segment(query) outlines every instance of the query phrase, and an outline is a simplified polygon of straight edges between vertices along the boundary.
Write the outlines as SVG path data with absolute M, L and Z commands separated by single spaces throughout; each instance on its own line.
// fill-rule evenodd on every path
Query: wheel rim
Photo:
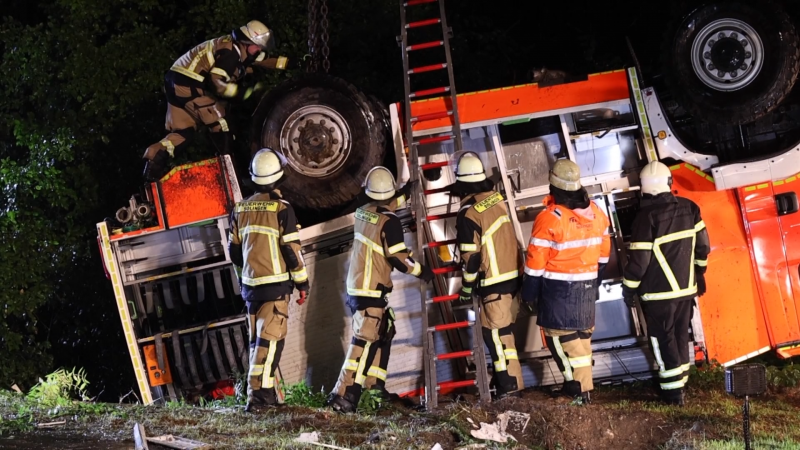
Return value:
M 719 19 L 708 24 L 700 30 L 693 42 L 691 55 L 693 69 L 698 78 L 707 86 L 718 91 L 733 91 L 741 89 L 751 84 L 761 71 L 764 59 L 764 52 L 763 43 L 758 33 L 751 26 L 744 22 L 736 19 Z
M 328 176 L 341 168 L 347 160 L 351 151 L 351 134 L 347 123 L 340 114 L 331 108 L 323 105 L 311 105 L 300 108 L 290 115 L 282 127 L 280 137 L 281 147 L 289 165 L 296 171 L 307 176 L 317 178 Z

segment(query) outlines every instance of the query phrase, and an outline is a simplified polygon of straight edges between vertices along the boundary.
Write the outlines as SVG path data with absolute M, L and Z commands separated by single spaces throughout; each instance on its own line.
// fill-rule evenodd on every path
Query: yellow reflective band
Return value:
M 254 365 L 256 366 L 251 366 L 249 371 L 248 374 L 249 377 L 255 377 L 263 375 L 264 367 L 263 365 Z
M 373 241 L 366 237 L 360 233 L 356 232 L 354 238 L 364 244 L 377 253 L 384 256 L 384 251 L 382 247 Z
M 706 261 L 708 260 L 695 260 L 695 264 L 698 266 L 703 267 L 707 267 L 708 262 Z
M 381 298 L 383 295 L 382 291 L 376 290 L 362 289 L 348 288 L 347 289 L 348 295 L 355 296 L 369 297 L 376 298 Z
M 246 100 L 253 94 L 254 90 L 253 88 L 248 88 L 245 91 L 245 93 L 242 98 Z
M 357 370 L 358 366 L 358 362 L 353 359 L 349 359 L 345 361 L 343 369 L 345 370 L 349 370 L 353 371 Z
M 649 242 L 632 242 L 630 245 L 629 249 L 632 250 L 652 250 L 653 248 L 653 243 Z
M 471 244 L 460 244 L 458 249 L 462 252 L 478 251 L 477 250 L 477 245 L 473 243 Z
M 697 293 L 697 287 L 695 283 L 692 287 L 676 291 L 657 293 L 651 293 L 645 294 L 641 296 L 642 300 L 664 300 L 678 298 L 686 296 L 690 296 Z
M 253 278 L 242 276 L 242 283 L 249 286 L 257 286 L 265 284 L 278 283 L 278 282 L 287 281 L 291 278 L 288 272 L 276 275 L 259 277 Z
M 205 77 L 192 71 L 186 69 L 186 68 L 178 66 L 173 66 L 169 70 L 176 72 L 193 79 L 202 82 L 204 81 Z
M 641 283 L 641 281 L 634 281 L 623 278 L 623 285 L 635 289 L 639 287 Z
M 238 266 L 234 265 L 233 264 L 234 270 L 238 278 L 241 278 L 242 276 L 242 268 Z
M 518 360 L 518 355 L 516 350 L 514 349 L 506 349 L 504 352 L 505 358 L 509 360 Z
M 570 365 L 574 368 L 590 367 L 592 364 L 592 358 L 590 354 L 585 356 L 576 357 L 572 358 L 569 358 Z
M 504 223 L 510 223 L 510 218 L 506 215 L 505 215 L 498 218 L 488 229 L 481 238 L 481 244 L 485 246 L 489 257 L 490 269 L 491 277 L 487 277 L 487 279 L 482 281 L 482 285 L 494 284 L 501 281 L 495 279 L 500 275 L 496 252 L 494 246 L 493 235 Z M 494 280 L 493 282 L 489 282 L 489 280 Z
M 662 378 L 674 377 L 682 374 L 685 370 L 683 367 L 678 367 L 676 368 L 664 371 L 659 371 L 659 377 Z
M 505 215 L 498 218 L 486 231 L 481 238 L 481 242 L 482 244 L 489 240 L 494 233 L 505 223 L 510 223 L 510 218 L 506 215 Z
M 411 272 L 409 273 L 413 276 L 418 276 L 421 274 L 422 270 L 422 268 L 419 262 L 415 262 L 415 264 Z
M 481 280 L 481 286 L 488 286 L 513 279 L 519 276 L 519 270 L 514 270 L 497 276 L 484 279 Z
M 706 226 L 703 220 L 701 220 L 696 224 L 694 228 L 695 232 L 698 232 L 704 229 Z
M 277 59 L 276 68 L 279 69 L 284 70 L 288 61 L 288 57 L 281 56 Z
M 672 382 L 666 383 L 660 383 L 661 389 L 664 390 L 670 390 L 683 388 L 688 380 L 688 376 L 685 376 L 680 380 Z
M 401 195 L 397 197 L 396 202 L 397 208 L 399 209 L 405 204 L 406 200 L 405 195 Z
M 230 77 L 226 71 L 220 68 L 216 67 L 212 68 L 210 72 L 213 74 L 220 76 L 224 78 L 226 82 L 230 80 Z
M 655 239 L 653 247 L 653 252 L 673 291 L 679 291 L 681 288 L 665 256 L 661 250 L 660 246 L 665 243 L 677 241 L 678 240 L 691 238 L 693 241 L 692 248 L 694 248 L 694 242 L 696 235 L 695 229 L 691 229 L 669 234 Z M 693 264 L 690 268 L 690 277 L 689 284 L 694 285 L 693 268 Z
M 557 336 L 552 336 L 553 342 L 557 354 L 561 360 L 564 367 L 563 374 L 566 381 L 573 381 L 573 374 L 569 359 L 567 357 L 560 342 L 560 338 Z
M 163 140 L 159 142 L 163 145 L 170 156 L 170 157 L 174 157 L 174 153 L 175 147 L 173 143 L 167 139 Z
M 308 274 L 305 266 L 303 268 L 297 271 L 291 271 L 291 274 L 293 281 L 301 283 L 302 282 L 306 281 L 308 278 Z
M 363 352 L 360 358 L 355 379 L 355 383 L 363 386 L 364 382 L 366 378 L 364 374 L 364 370 L 366 366 L 367 356 L 369 353 L 369 349 L 372 342 L 366 342 L 363 349 Z
M 299 232 L 292 232 L 294 233 L 285 234 L 283 237 L 284 242 L 287 243 L 300 240 L 300 237 Z
M 273 273 L 283 273 L 281 266 L 280 251 L 278 243 L 278 236 L 274 235 L 269 235 L 270 252 L 272 261 Z
M 225 97 L 230 98 L 235 96 L 238 91 L 238 85 L 235 83 L 227 83 L 222 95 Z
M 371 366 L 367 372 L 367 376 L 371 376 L 381 380 L 386 381 L 388 375 L 386 370 L 383 369 L 377 366 Z
M 499 331 L 498 329 L 492 329 L 491 333 L 497 355 L 498 360 L 494 362 L 494 366 L 496 371 L 507 371 L 507 366 L 502 341 L 500 340 Z
M 265 379 L 265 383 L 261 387 L 272 388 L 274 387 L 274 377 L 268 377 L 266 378 Z
M 240 229 L 240 235 L 243 236 L 252 233 L 264 234 L 274 236 L 279 236 L 279 230 L 269 227 L 257 225 L 249 225 Z
M 686 363 L 679 367 L 683 370 L 681 371 L 688 371 L 690 368 L 692 364 L 690 363 Z
M 659 368 L 659 372 L 662 372 L 666 370 L 665 367 L 662 356 L 661 357 L 660 347 L 657 338 L 651 336 L 651 344 L 655 358 Z
M 218 121 L 218 122 L 220 125 L 221 130 L 224 132 L 228 132 L 230 131 L 226 120 L 224 118 L 220 118 Z
M 475 273 L 463 272 L 462 278 L 466 281 L 469 282 L 474 282 L 477 278 L 478 273 L 477 272 Z
M 397 253 L 403 250 L 407 249 L 406 243 L 405 245 L 404 241 L 393 246 L 388 249 L 390 255 Z
M 364 275 L 362 283 L 362 290 L 369 290 L 370 286 L 372 271 L 372 252 L 367 251 L 365 257 L 365 266 Z
M 264 365 L 264 370 L 266 374 L 266 387 L 270 388 L 274 387 L 274 379 L 271 372 L 274 361 L 275 355 L 277 348 L 277 341 L 271 340 L 270 339 L 269 344 L 268 356 Z
M 470 294 L 472 293 L 472 287 L 466 287 L 462 286 L 461 290 L 465 293 Z

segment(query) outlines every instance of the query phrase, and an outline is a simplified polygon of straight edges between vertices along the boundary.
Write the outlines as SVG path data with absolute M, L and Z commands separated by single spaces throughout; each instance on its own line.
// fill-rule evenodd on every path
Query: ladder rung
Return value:
M 477 384 L 476 380 L 464 380 L 462 381 L 452 381 L 439 383 L 436 387 L 436 390 L 452 388 L 475 386 Z
M 436 194 L 435 193 L 447 192 L 450 188 L 449 186 L 445 186 L 445 187 L 427 190 L 426 190 L 422 192 L 426 195 Z
M 447 213 L 435 215 L 429 215 L 425 217 L 425 220 L 429 222 L 432 221 L 445 219 L 455 217 L 458 215 L 458 212 L 450 212 L 452 213 Z
M 457 243 L 457 242 L 456 238 L 451 240 L 440 241 L 434 242 L 430 242 L 426 244 L 425 243 L 425 248 L 435 248 L 453 244 Z
M 448 165 L 450 163 L 447 161 L 441 161 L 439 162 L 434 162 L 420 165 L 420 169 L 424 171 L 424 170 L 428 170 L 443 167 Z M 444 137 L 452 139 L 451 138 L 453 137 L 446 136 Z M 421 139 L 418 143 L 423 143 Z M 437 138 L 439 137 L 435 138 L 433 139 L 439 139 Z M 427 139 L 429 138 L 424 138 Z
M 468 357 L 473 355 L 473 352 L 470 350 L 463 351 L 459 351 L 448 353 L 436 355 L 436 359 L 439 360 L 456 359 L 454 358 Z
M 405 1 L 404 6 L 412 6 L 421 4 L 432 3 L 433 3 L 439 0 L 410 0 L 406 2 Z
M 453 294 L 449 295 L 432 297 L 431 300 L 432 303 L 436 303 L 450 301 L 455 300 L 459 298 L 460 294 Z
M 450 86 L 442 87 L 420 90 L 421 91 L 412 92 L 409 96 L 410 98 L 414 98 L 426 96 L 435 94 L 446 93 L 450 91 Z
M 431 18 L 433 19 L 428 19 L 411 22 L 406 24 L 405 29 L 422 27 L 437 24 L 441 22 L 441 18 Z
M 438 268 L 433 268 L 432 271 L 435 275 L 439 275 L 447 273 L 456 272 L 461 270 L 459 265 L 451 265 Z
M 444 69 L 447 67 L 447 63 L 438 63 L 440 64 L 435 64 L 424 66 L 422 66 L 408 70 L 408 74 L 414 74 L 432 71 Z
M 445 331 L 454 329 L 465 328 L 472 326 L 476 322 L 470 321 L 463 321 L 461 322 L 457 322 L 445 324 L 438 325 L 428 328 L 428 332 L 439 331 Z
M 411 118 L 412 123 L 414 122 L 432 120 L 448 117 L 453 114 L 451 110 L 446 111 L 433 113 L 425 114 Z
M 406 47 L 406 51 L 413 51 L 420 50 L 442 46 L 444 45 L 444 41 L 435 41 L 424 43 L 410 45 Z

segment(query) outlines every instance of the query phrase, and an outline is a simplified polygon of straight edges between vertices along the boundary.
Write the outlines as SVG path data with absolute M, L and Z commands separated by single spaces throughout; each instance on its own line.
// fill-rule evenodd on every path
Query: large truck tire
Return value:
M 692 116 L 711 123 L 728 124 L 748 123 L 760 118 L 777 108 L 794 86 L 800 67 L 800 41 L 791 17 L 777 4 L 767 1 L 756 4 L 740 3 L 713 3 L 700 7 L 678 22 L 666 36 L 662 53 L 665 80 L 675 98 Z
M 363 181 L 370 169 L 383 163 L 386 150 L 386 127 L 385 116 L 377 103 L 344 80 L 324 75 L 313 74 L 291 79 L 275 88 L 262 98 L 254 113 L 252 151 L 267 147 L 280 152 L 286 157 L 285 180 L 280 187 L 284 197 L 296 207 L 308 210 L 334 210 L 346 207 L 359 195 Z

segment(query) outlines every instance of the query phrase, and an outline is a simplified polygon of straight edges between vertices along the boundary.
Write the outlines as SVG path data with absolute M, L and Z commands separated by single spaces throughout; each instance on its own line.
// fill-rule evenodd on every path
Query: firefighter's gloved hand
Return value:
M 399 189 L 400 193 L 405 196 L 407 202 L 411 197 L 412 193 L 413 186 L 419 181 L 415 180 L 409 180 L 403 187 Z
M 425 265 L 422 265 L 422 270 L 420 275 L 419 278 L 426 283 L 428 283 L 434 278 L 434 274 L 432 270 L 429 266 Z
M 303 305 L 305 302 L 307 298 L 307 291 L 302 290 L 298 292 L 300 296 L 296 301 L 298 305 Z
M 468 286 L 469 287 L 462 286 L 461 290 L 459 294 L 459 301 L 465 303 L 472 303 L 473 288 Z
M 635 290 L 623 285 L 622 289 L 623 299 L 626 305 L 631 308 L 635 307 L 634 297 L 636 293 Z
M 705 294 L 706 292 L 706 284 L 704 276 L 704 274 L 699 272 L 696 272 L 697 295 L 699 297 Z

